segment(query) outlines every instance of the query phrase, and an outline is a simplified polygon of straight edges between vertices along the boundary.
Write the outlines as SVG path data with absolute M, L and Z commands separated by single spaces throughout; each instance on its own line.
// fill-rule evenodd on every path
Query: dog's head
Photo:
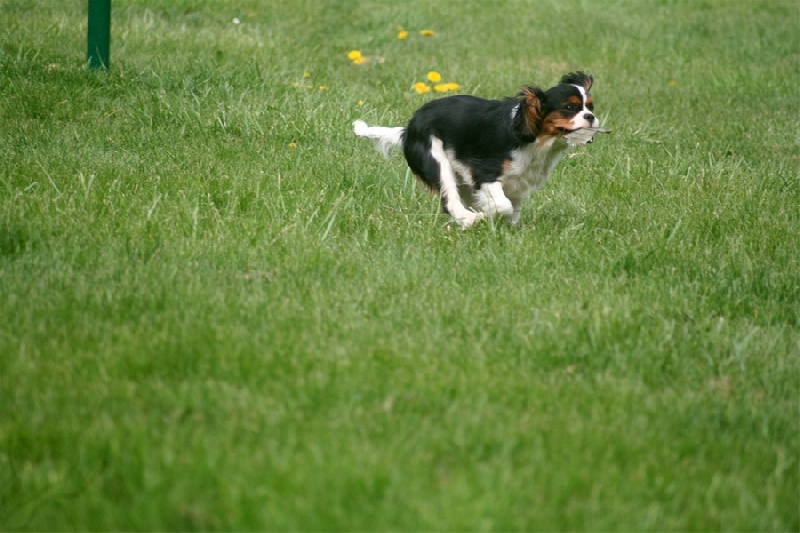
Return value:
M 599 127 L 600 123 L 593 111 L 594 105 L 590 91 L 593 84 L 593 76 L 579 71 L 563 75 L 559 84 L 545 91 L 535 86 L 525 87 L 520 93 L 523 113 L 521 113 L 523 136 L 533 138 L 540 136 L 562 136 L 580 128 Z

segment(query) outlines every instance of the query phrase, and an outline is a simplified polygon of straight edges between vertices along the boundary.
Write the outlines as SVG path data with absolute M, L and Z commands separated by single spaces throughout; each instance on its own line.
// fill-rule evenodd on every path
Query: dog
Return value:
M 392 147 L 401 147 L 411 171 L 431 190 L 440 194 L 442 208 L 462 228 L 467 229 L 484 218 L 499 215 L 513 224 L 518 224 L 523 201 L 532 193 L 543 186 L 559 161 L 573 145 L 591 142 L 591 135 L 601 124 L 595 113 L 591 89 L 594 81 L 591 75 L 578 71 L 564 75 L 557 85 L 545 91 L 534 85 L 524 87 L 515 98 L 489 100 L 467 95 L 454 95 L 431 101 L 417 110 L 406 127 L 369 126 L 359 119 L 353 123 L 353 131 L 358 136 L 372 139 L 385 156 Z M 587 127 L 590 134 L 579 140 L 571 139 L 569 135 Z

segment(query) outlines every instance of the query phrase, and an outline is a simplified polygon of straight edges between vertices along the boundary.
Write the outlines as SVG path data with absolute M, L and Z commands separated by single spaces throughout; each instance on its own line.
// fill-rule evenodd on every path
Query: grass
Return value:
M 796 5 L 788 1 L 537 2 L 508 4 L 440 2 L 114 2 L 111 72 L 85 71 L 85 12 L 63 2 L 3 2 L 0 38 L 0 316 L 0 530 L 799 530 L 800 366 L 798 233 L 800 229 L 796 82 L 800 44 Z M 464 233 L 453 228 L 409 176 L 399 153 L 386 160 L 348 130 L 353 119 L 388 125 L 402 124 L 421 103 L 438 95 L 417 95 L 410 87 L 434 69 L 466 93 L 499 98 L 532 81 L 546 86 L 575 68 L 594 73 L 597 111 L 614 133 L 576 151 L 525 207 L 520 228 L 488 223 Z M 351 48 L 373 59 L 362 65 L 349 64 Z M 406 40 L 396 39 L 398 25 L 410 31 Z

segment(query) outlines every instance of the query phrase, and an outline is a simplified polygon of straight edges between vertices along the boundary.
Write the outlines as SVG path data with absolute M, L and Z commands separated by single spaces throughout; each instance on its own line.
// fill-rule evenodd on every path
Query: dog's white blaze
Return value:
M 580 112 L 576 114 L 571 122 L 571 129 L 585 128 L 590 127 L 600 127 L 600 122 L 591 110 L 586 107 L 587 96 L 588 96 L 584 87 L 579 85 L 572 85 L 580 91 L 583 108 Z M 591 113 L 594 117 L 593 121 L 589 121 L 584 118 L 587 113 Z

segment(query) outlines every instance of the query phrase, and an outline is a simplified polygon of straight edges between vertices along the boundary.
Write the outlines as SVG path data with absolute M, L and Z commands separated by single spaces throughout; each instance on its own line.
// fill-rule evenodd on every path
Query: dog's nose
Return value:
M 595 116 L 591 113 L 587 113 L 584 115 L 584 119 L 591 123 L 593 123 L 595 119 Z

